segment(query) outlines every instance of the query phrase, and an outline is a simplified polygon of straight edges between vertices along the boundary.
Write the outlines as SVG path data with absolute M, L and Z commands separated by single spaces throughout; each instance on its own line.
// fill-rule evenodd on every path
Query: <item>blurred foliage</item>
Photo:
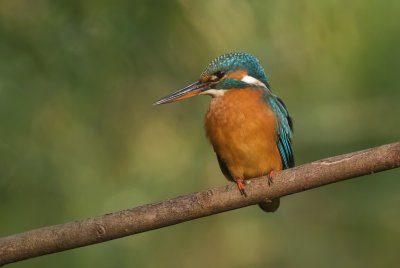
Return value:
M 382 1 L 307 0 L 295 1 L 157 1 L 0 0 L 0 236 L 149 203 L 227 183 L 220 173 L 216 159 L 205 137 L 202 123 L 209 99 L 203 96 L 176 104 L 157 107 L 150 105 L 156 99 L 197 79 L 204 66 L 219 54 L 232 51 L 250 52 L 261 60 L 271 79 L 274 90 L 286 103 L 295 121 L 294 147 L 297 164 L 400 140 L 399 102 L 400 38 L 399 29 L 400 1 Z M 22 262 L 9 267 L 264 267 L 394 267 L 398 265 L 400 184 L 399 169 L 325 187 L 284 198 L 280 210 L 272 215 L 263 214 L 257 207 L 246 208 L 114 241 Z

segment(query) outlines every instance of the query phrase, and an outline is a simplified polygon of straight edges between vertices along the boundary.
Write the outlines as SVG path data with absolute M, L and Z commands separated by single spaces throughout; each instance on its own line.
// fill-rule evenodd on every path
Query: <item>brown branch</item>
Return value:
M 242 197 L 234 184 L 229 185 L 179 197 L 158 203 L 145 205 L 138 207 L 83 220 L 37 229 L 6 237 L 0 238 L 0 265 L 6 264 L 34 257 L 102 242 L 155 229 L 210 215 L 259 203 L 267 197 L 271 199 L 284 196 L 347 179 L 395 168 L 400 166 L 400 142 L 398 142 L 366 150 L 325 159 L 303 165 L 277 173 L 272 186 L 268 186 L 268 180 L 264 178 L 253 179 L 246 187 L 247 197 Z

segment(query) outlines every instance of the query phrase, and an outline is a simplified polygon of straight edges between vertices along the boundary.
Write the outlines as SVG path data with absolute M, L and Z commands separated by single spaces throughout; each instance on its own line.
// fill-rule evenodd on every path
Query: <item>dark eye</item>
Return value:
M 214 81 L 216 81 L 222 78 L 225 74 L 226 73 L 222 71 L 218 71 L 216 72 L 211 76 L 211 80 Z
M 213 74 L 220 79 L 221 78 L 225 75 L 225 72 L 221 71 L 218 71 Z

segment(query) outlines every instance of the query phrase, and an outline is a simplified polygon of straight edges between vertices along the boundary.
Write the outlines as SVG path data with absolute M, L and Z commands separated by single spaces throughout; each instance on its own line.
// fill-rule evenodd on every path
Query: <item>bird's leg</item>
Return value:
M 273 178 L 275 177 L 276 173 L 274 170 L 271 170 L 267 175 L 268 180 L 268 184 L 270 187 L 273 183 Z
M 236 178 L 235 181 L 239 190 L 242 196 L 243 195 L 245 197 L 247 197 L 247 195 L 245 191 L 245 182 L 243 178 Z

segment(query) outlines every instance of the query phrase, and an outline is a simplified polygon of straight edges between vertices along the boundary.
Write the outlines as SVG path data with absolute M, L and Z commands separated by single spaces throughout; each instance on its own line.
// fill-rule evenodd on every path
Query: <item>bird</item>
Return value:
M 292 147 L 293 121 L 283 101 L 276 95 L 272 93 L 269 79 L 259 61 L 256 57 L 250 54 L 241 52 L 233 52 L 221 55 L 210 62 L 201 74 L 199 80 L 156 101 L 154 105 L 166 104 L 199 95 L 208 95 L 212 97 L 205 119 L 205 125 L 206 134 L 215 152 L 222 173 L 229 180 L 235 182 L 241 194 L 246 197 L 245 186 L 249 179 L 266 175 L 270 186 L 277 171 L 290 168 L 295 165 Z M 259 204 L 261 209 L 267 212 L 273 212 L 277 210 L 280 204 L 279 198 L 270 200 L 267 198 Z

